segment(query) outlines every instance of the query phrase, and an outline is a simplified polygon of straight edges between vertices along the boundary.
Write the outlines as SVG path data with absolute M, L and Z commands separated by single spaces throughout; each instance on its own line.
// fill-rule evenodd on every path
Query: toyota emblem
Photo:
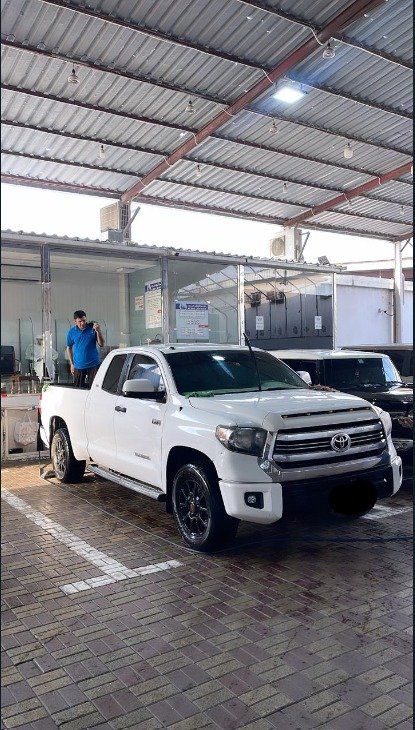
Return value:
M 351 444 L 351 437 L 346 433 L 342 432 L 334 435 L 331 440 L 331 447 L 334 451 L 341 452 L 345 451 L 349 449 Z

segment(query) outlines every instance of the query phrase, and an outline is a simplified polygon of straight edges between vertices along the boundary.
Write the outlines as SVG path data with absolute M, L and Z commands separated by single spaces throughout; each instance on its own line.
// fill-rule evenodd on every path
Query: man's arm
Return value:
M 93 328 L 96 334 L 97 343 L 99 347 L 103 347 L 105 345 L 105 341 L 99 325 L 98 323 L 94 323 Z
M 74 373 L 73 355 L 72 346 L 67 346 L 66 351 L 67 356 L 70 364 L 70 369 L 72 376 Z

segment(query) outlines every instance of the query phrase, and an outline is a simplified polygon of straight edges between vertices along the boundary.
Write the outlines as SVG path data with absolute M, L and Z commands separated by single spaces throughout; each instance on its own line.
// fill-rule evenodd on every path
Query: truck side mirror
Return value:
M 305 371 L 296 371 L 297 373 L 304 382 L 308 385 L 312 385 L 312 380 L 310 375 L 309 372 Z

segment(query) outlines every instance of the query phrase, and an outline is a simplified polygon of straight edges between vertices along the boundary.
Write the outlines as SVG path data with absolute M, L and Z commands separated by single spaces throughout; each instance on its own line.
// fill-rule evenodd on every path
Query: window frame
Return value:
M 109 363 L 102 381 L 101 386 L 101 390 L 113 396 L 118 397 L 120 390 L 120 383 L 126 368 L 126 365 L 129 359 L 129 353 L 116 353 L 114 355 Z M 115 393 L 104 387 L 105 380 L 108 374 L 110 368 L 116 358 L 124 358 L 124 362 L 120 371 L 117 385 Z
M 162 368 L 161 364 L 152 354 L 148 354 L 144 352 L 134 352 L 129 354 L 127 360 L 127 364 L 124 371 L 121 374 L 119 385 L 119 394 L 122 395 L 122 388 L 124 384 L 129 378 L 135 357 L 142 357 L 147 359 L 153 361 L 158 368 L 160 372 L 160 376 L 163 382 L 164 390 L 156 391 L 160 393 L 164 393 L 167 398 L 167 389 L 166 378 Z

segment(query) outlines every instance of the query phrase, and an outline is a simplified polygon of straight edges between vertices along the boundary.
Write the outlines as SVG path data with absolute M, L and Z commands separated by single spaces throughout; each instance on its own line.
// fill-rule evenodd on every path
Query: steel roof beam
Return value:
M 24 43 L 2 39 L 1 44 L 7 47 L 50 58 L 98 71 L 113 74 L 126 79 L 148 84 L 196 98 L 202 99 L 228 108 L 229 101 L 221 98 L 174 84 L 138 74 L 134 74 L 88 60 L 75 58 L 66 54 L 44 49 Z M 382 112 L 389 113 L 404 118 L 408 118 L 408 114 L 392 107 L 388 107 L 344 93 L 338 90 L 331 90 L 325 87 L 314 86 L 324 93 L 330 93 L 353 102 L 359 103 Z M 272 71 L 268 72 L 260 66 L 255 69 L 265 74 L 265 79 L 269 79 Z M 313 50 L 319 43 L 314 38 L 307 42 L 314 44 Z M 298 82 L 313 88 L 311 84 L 298 80 Z M 270 84 L 264 86 L 263 93 L 268 89 Z M 372 0 L 372 2 L 383 2 L 383 0 Z M 355 4 L 364 0 L 355 0 Z M 284 60 L 279 66 L 284 65 Z M 278 78 L 284 75 L 283 72 Z M 249 91 L 245 94 L 249 96 Z
M 158 29 L 154 29 L 101 11 L 91 7 L 82 6 L 72 3 L 67 0 L 41 0 L 46 4 L 100 20 L 119 28 L 124 28 L 180 47 L 189 48 L 208 55 L 256 69 L 260 67 L 253 62 L 194 42 L 188 39 L 177 38 Z M 252 6 L 306 29 L 318 37 L 320 30 L 302 18 L 269 6 L 265 3 L 244 0 L 244 5 Z M 363 44 L 357 43 L 352 39 L 339 35 L 332 37 L 339 42 L 355 47 L 359 50 L 406 68 L 412 69 L 411 64 L 391 54 L 387 54 L 377 49 Z
M 349 190 L 345 193 L 322 204 L 314 207 L 310 209 L 306 212 L 287 220 L 285 226 L 296 226 L 308 219 L 314 217 L 319 214 L 330 210 L 334 208 L 338 205 L 342 204 L 362 195 L 362 194 L 390 181 L 398 178 L 402 175 L 407 174 L 411 171 L 412 163 L 408 163 L 375 178 L 368 182 Z
M 158 177 L 167 169 L 198 145 L 227 122 L 229 118 L 235 115 L 268 90 L 274 86 L 275 82 L 301 61 L 308 57 L 315 49 L 318 43 L 314 37 L 304 43 L 295 51 L 290 54 L 259 82 L 255 83 L 252 87 L 201 129 L 193 138 L 182 145 L 168 158 L 157 166 L 141 180 L 123 194 L 122 200 L 126 202 L 133 199 L 135 195 L 139 193 L 152 181 Z M 356 0 L 341 12 L 324 27 L 320 34 L 322 40 L 329 39 L 335 31 L 342 30 L 358 18 L 370 7 L 374 7 L 380 4 L 383 0 Z
M 407 119 L 412 120 L 413 116 L 410 112 L 404 111 L 361 98 L 362 97 L 353 96 L 343 91 L 323 85 L 312 83 L 299 79 L 294 74 L 287 74 L 287 77 L 298 84 L 323 93 L 360 104 L 366 107 Z
M 163 182 L 204 191 L 232 195 L 246 199 L 251 199 L 263 202 L 291 206 L 304 209 L 306 206 L 304 203 L 285 198 L 271 197 L 249 192 L 241 192 L 223 187 L 200 184 L 188 181 L 163 177 L 159 182 Z M 37 155 L 26 152 L 17 152 L 5 149 L 0 149 L 1 153 L 21 158 L 25 158 L 37 161 L 63 165 L 106 172 L 134 177 L 135 173 L 124 169 L 71 161 L 60 160 L 50 157 Z M 401 225 L 404 221 L 394 218 L 387 218 L 369 215 L 351 211 L 339 211 L 340 214 L 358 217 L 363 219 Z M 209 163 L 203 163 L 207 166 L 216 167 L 220 169 L 226 169 L 247 174 L 257 174 L 242 170 L 235 170 L 232 168 L 213 165 Z M 293 181 L 293 184 L 303 184 Z M 277 180 L 281 183 L 281 178 Z M 315 187 L 310 185 L 306 187 Z
M 66 98 L 33 90 L 2 83 L 1 88 L 10 91 L 73 106 L 125 118 L 144 123 L 179 131 L 185 131 L 194 135 L 198 130 L 181 125 L 172 124 L 165 121 L 138 115 L 128 112 L 124 112 L 90 103 Z M 411 151 L 398 147 L 385 145 L 354 135 L 347 135 L 339 131 L 332 130 L 302 121 L 298 121 L 275 114 L 266 114 L 250 108 L 248 112 L 265 119 L 275 119 L 304 128 L 319 131 L 325 134 L 346 140 L 371 146 L 375 148 L 411 156 Z M 284 152 L 284 154 L 293 155 L 299 158 L 356 171 L 360 173 L 364 171 L 359 168 L 344 164 L 337 164 L 292 153 Z M 252 147 L 257 147 L 256 143 L 239 139 L 234 139 L 217 133 L 209 136 L 215 138 L 230 141 Z M 269 151 L 279 151 L 274 148 L 262 147 L 262 149 Z
M 346 34 L 336 33 L 331 37 L 336 41 L 353 47 L 364 52 L 382 59 L 389 62 L 412 70 L 412 64 L 407 61 L 392 54 L 387 53 L 366 44 L 359 43 L 350 38 Z M 271 6 L 267 3 L 260 0 L 237 0 L 247 6 L 251 6 L 292 23 L 307 28 L 315 35 L 319 36 L 320 29 L 314 26 L 301 17 L 281 10 L 281 9 Z
M 171 199 L 158 198 L 142 194 L 136 198 L 136 202 L 151 205 L 211 214 L 279 225 L 283 225 L 283 220 L 257 214 L 248 214 L 242 211 L 235 211 L 209 206 L 202 206 Z M 116 194 L 113 191 L 70 183 L 64 183 L 38 180 L 22 176 L 10 175 L 2 172 L 1 179 L 4 183 L 51 189 L 110 198 L 119 198 L 120 193 Z M 324 230 L 347 235 L 353 235 L 363 238 L 369 238 L 379 240 L 394 240 L 392 236 L 373 232 L 363 232 L 357 229 L 327 225 L 323 226 L 307 223 L 307 229 L 316 230 Z
M 336 188 L 315 185 L 288 178 L 283 179 L 274 175 L 267 175 L 266 173 L 256 172 L 228 165 L 195 160 L 184 156 L 183 160 L 206 167 L 210 167 L 216 170 L 223 170 L 240 173 L 242 175 L 250 175 L 264 179 L 281 183 L 286 182 L 293 185 L 297 185 L 314 190 L 321 190 L 329 192 L 337 192 L 343 195 L 343 191 Z M 59 165 L 67 165 L 71 167 L 78 167 L 90 170 L 100 170 L 104 172 L 112 172 L 118 175 L 129 175 L 133 178 L 136 173 L 122 168 L 110 167 L 102 165 L 94 165 L 89 163 L 75 162 L 71 160 L 34 154 L 29 152 L 18 152 L 13 150 L 1 149 L 1 154 L 17 157 L 21 157 L 42 162 L 49 162 Z M 287 198 L 279 198 L 247 192 L 241 193 L 236 190 L 230 190 L 226 188 L 212 187 L 194 184 L 190 181 L 173 179 L 164 177 L 160 180 L 190 187 L 194 187 L 215 192 L 232 194 L 247 198 L 252 198 L 266 202 L 297 206 L 299 208 L 307 208 L 306 204 L 300 201 Z M 402 221 L 395 219 L 389 219 L 368 215 L 361 215 L 360 217 L 376 220 L 382 220 L 388 223 L 401 223 Z M 369 199 L 394 205 L 400 205 L 394 200 L 375 198 Z M 408 208 L 413 207 L 408 204 Z

